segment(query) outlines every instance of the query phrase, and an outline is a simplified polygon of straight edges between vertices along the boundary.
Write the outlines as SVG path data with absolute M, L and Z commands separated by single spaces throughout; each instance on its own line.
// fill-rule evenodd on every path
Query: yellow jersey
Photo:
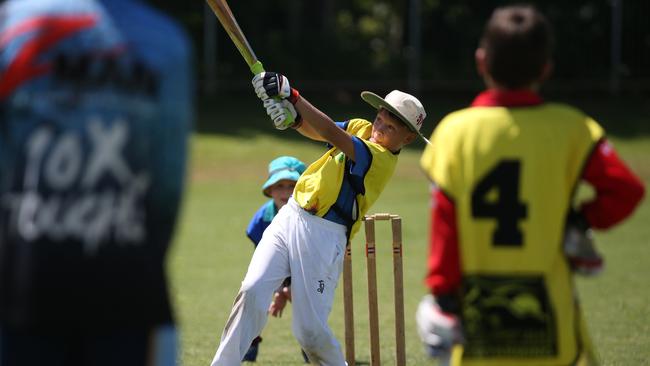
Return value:
M 362 184 L 354 188 L 355 200 L 350 216 L 352 225 L 349 229 L 349 237 L 352 238 L 359 228 L 361 220 L 372 205 L 377 200 L 393 173 L 399 156 L 380 145 L 368 140 L 371 136 L 372 128 L 371 122 L 363 119 L 351 119 L 345 126 L 347 133 L 360 139 L 370 158 L 369 166 L 362 172 Z M 293 197 L 303 209 L 323 218 L 326 215 L 338 199 L 345 176 L 350 172 L 346 165 L 348 159 L 337 147 L 332 147 L 322 156 L 308 167 L 297 182 L 294 190 Z
M 568 365 L 575 361 L 579 352 L 578 326 L 580 317 L 575 300 L 570 270 L 563 254 L 562 246 L 564 226 L 570 202 L 584 165 L 596 143 L 603 137 L 604 132 L 596 122 L 579 111 L 564 104 L 546 103 L 516 108 L 497 106 L 479 106 L 456 111 L 443 119 L 434 132 L 421 160 L 421 165 L 432 181 L 455 203 L 462 280 L 461 313 L 467 343 L 463 355 L 462 365 Z

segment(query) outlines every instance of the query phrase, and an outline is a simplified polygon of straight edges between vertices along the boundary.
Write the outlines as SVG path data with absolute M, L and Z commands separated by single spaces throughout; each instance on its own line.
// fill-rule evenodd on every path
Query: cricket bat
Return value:
M 248 65 L 251 71 L 254 75 L 265 71 L 262 64 L 257 58 L 249 43 L 244 35 L 235 18 L 228 4 L 225 0 L 206 0 L 209 5 L 236 47 Z
M 226 0 L 206 0 L 208 4 L 211 8 L 246 62 L 253 74 L 256 75 L 265 71 L 262 64 L 257 58 L 249 43 L 243 33 L 227 3 Z M 283 125 L 288 126 L 294 122 L 294 118 L 290 112 L 285 108 Z

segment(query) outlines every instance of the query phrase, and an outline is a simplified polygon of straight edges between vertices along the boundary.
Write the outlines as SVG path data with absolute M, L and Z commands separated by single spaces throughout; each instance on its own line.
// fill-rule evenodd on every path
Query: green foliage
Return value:
M 273 69 L 282 68 L 284 72 L 295 77 L 326 80 L 370 80 L 378 77 L 405 78 L 410 48 L 419 46 L 410 44 L 409 27 L 413 21 L 409 17 L 412 1 L 360 0 L 327 0 L 315 2 L 303 2 L 298 0 L 274 1 L 251 0 L 244 2 L 231 1 L 230 5 L 240 25 L 259 57 Z M 456 1 L 420 0 L 420 17 L 422 80 L 466 80 L 475 78 L 473 54 L 484 24 L 495 7 L 520 2 L 510 0 L 488 1 L 462 0 Z M 594 80 L 607 81 L 612 70 L 610 53 L 612 26 L 612 2 L 588 0 L 575 1 L 553 0 L 532 2 L 545 13 L 555 27 L 557 42 L 555 57 L 555 78 L 563 80 Z M 624 80 L 650 76 L 650 49 L 647 44 L 650 28 L 646 15 L 650 9 L 646 0 L 623 1 L 623 19 L 622 70 L 616 70 Z M 197 61 L 202 60 L 204 28 L 203 20 L 205 7 L 203 2 L 183 2 L 158 0 L 153 3 L 182 22 L 186 27 L 194 40 L 198 54 Z M 221 27 L 218 25 L 218 67 L 219 79 L 230 80 L 246 68 Z

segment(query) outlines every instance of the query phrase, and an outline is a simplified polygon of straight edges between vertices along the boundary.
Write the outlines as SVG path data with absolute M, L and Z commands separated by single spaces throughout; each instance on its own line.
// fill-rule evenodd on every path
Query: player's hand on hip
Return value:
M 291 88 L 289 80 L 284 75 L 273 72 L 263 72 L 254 76 L 252 82 L 256 95 L 263 101 L 271 98 L 288 99 L 292 104 L 296 103 L 299 96 L 298 90 Z
M 279 100 L 271 98 L 264 100 L 264 106 L 268 115 L 273 122 L 276 129 L 284 130 L 290 127 L 293 127 L 300 123 L 301 119 L 294 106 L 288 100 Z
M 453 345 L 464 343 L 464 339 L 462 327 L 459 317 L 454 314 L 443 312 L 432 295 L 429 294 L 423 297 L 416 312 L 416 322 L 418 333 L 430 356 L 443 359 L 450 357 Z

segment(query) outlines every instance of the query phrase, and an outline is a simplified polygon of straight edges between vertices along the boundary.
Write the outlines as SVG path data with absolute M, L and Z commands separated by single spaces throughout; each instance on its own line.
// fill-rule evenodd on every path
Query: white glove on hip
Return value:
M 568 224 L 565 232 L 564 243 L 564 251 L 572 270 L 576 273 L 585 276 L 594 276 L 600 274 L 604 267 L 604 259 L 596 249 L 591 229 L 584 230 L 573 224 Z
M 456 344 L 459 344 L 464 342 L 460 320 L 456 315 L 442 312 L 433 295 L 429 294 L 424 296 L 420 303 L 416 312 L 416 321 L 418 334 L 425 345 L 430 348 L 429 352 L 433 356 L 444 358 L 450 357 L 452 347 Z

